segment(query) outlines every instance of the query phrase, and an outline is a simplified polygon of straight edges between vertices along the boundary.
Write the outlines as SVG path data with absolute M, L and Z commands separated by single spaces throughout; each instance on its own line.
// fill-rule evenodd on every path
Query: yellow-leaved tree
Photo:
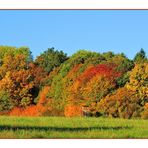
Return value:
M 143 103 L 140 105 L 144 105 L 147 101 L 148 103 L 148 63 L 143 63 L 139 64 L 136 64 L 134 68 L 130 73 L 130 79 L 129 77 L 130 81 L 126 84 L 127 89 L 130 90 L 135 93 L 135 95 L 141 99 L 141 103 Z

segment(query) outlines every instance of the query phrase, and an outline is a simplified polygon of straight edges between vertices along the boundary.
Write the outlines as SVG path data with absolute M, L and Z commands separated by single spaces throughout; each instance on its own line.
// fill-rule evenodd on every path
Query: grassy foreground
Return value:
M 7 117 L 1 116 L 0 119 L 0 138 L 148 138 L 148 120 L 134 120 L 118 119 L 96 118 L 76 118 L 54 117 Z

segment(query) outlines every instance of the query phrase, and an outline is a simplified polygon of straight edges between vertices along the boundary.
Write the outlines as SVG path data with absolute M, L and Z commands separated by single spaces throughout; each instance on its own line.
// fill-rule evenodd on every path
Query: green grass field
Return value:
M 135 120 L 117 119 L 97 118 L 85 118 L 87 117 L 80 118 L 76 118 L 54 117 L 9 117 L 1 116 L 0 119 L 0 138 L 148 138 L 148 120 Z

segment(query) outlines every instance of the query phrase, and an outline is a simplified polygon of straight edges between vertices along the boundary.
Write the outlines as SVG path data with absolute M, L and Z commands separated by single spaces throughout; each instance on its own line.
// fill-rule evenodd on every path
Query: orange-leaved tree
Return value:
M 104 98 L 99 102 L 97 107 L 99 112 L 104 116 L 115 117 L 127 118 L 136 117 L 140 116 L 141 111 L 141 107 L 138 102 L 139 102 L 139 98 L 136 96 L 135 96 L 134 92 L 131 91 L 124 87 L 123 88 L 119 88 L 114 94 L 110 95 L 109 95 Z

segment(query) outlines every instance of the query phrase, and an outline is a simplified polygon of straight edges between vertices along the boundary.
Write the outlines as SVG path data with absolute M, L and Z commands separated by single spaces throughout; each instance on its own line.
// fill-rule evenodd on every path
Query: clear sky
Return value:
M 133 58 L 136 53 L 142 48 L 148 53 L 148 11 L 144 10 L 117 10 L 54 10 L 0 10 L 0 45 L 16 46 L 17 47 L 24 46 L 28 46 L 32 52 L 34 57 L 35 57 L 45 50 L 50 47 L 54 47 L 58 50 L 62 50 L 69 55 L 74 53 L 80 49 L 86 49 L 99 52 L 114 51 L 112 52 L 119 53 L 124 52 L 129 58 Z

